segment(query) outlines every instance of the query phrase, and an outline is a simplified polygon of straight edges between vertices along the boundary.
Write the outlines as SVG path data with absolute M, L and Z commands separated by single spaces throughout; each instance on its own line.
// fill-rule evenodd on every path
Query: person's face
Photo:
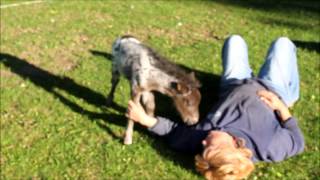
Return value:
M 236 144 L 235 141 L 232 136 L 225 132 L 219 131 L 210 131 L 207 136 L 202 142 L 204 148 L 210 147 L 215 148 L 226 148 L 224 147 L 236 148 Z

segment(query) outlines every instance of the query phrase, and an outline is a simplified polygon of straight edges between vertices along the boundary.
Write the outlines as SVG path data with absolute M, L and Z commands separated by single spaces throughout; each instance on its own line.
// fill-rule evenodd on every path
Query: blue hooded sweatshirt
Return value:
M 292 117 L 284 122 L 279 121 L 277 114 L 261 100 L 257 94 L 259 90 L 271 90 L 258 79 L 246 79 L 244 80 L 236 80 L 229 86 L 228 90 L 221 94 L 219 101 L 215 104 L 206 117 L 196 125 L 192 126 L 188 126 L 182 123 L 173 122 L 168 119 L 161 117 L 157 117 L 158 121 L 153 127 L 149 128 L 150 131 L 157 135 L 165 137 L 171 147 L 176 150 L 189 153 L 200 153 L 203 149 L 201 141 L 205 139 L 208 133 L 212 130 L 219 130 L 228 133 L 236 138 L 242 138 L 245 142 L 245 146 L 253 152 L 252 160 L 255 162 L 259 161 L 272 162 L 282 161 L 287 158 L 302 152 L 304 148 L 304 141 L 302 133 L 297 124 L 296 118 Z

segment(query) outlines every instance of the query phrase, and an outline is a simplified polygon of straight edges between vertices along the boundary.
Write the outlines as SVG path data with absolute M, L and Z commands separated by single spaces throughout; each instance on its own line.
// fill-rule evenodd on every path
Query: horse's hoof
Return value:
M 131 145 L 132 143 L 132 138 L 125 138 L 124 140 L 124 144 L 127 145 Z

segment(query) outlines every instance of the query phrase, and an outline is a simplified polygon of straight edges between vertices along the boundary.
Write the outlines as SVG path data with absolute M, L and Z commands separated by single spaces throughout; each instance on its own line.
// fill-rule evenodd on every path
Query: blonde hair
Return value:
M 213 148 L 207 147 L 204 151 L 202 155 L 196 155 L 195 159 L 195 163 L 197 171 L 204 175 L 206 179 L 211 180 L 233 180 L 246 178 L 254 169 L 254 165 L 250 158 L 252 157 L 252 152 L 248 148 L 242 147 L 234 149 L 232 148 L 215 149 Z

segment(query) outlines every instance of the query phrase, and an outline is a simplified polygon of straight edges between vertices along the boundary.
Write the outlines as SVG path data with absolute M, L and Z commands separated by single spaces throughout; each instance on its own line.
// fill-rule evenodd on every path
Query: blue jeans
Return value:
M 287 106 L 291 106 L 298 100 L 299 96 L 299 77 L 297 63 L 296 52 L 296 48 L 294 44 L 288 38 L 284 37 L 280 37 L 272 43 L 268 51 L 265 61 L 260 70 L 258 77 L 260 79 L 272 90 L 277 93 L 286 104 Z M 253 74 L 248 61 L 248 49 L 246 44 L 242 37 L 238 35 L 233 35 L 228 38 L 224 44 L 222 52 L 223 66 L 223 73 L 221 79 L 221 85 L 225 86 L 229 83 L 235 79 L 240 79 L 252 78 Z

